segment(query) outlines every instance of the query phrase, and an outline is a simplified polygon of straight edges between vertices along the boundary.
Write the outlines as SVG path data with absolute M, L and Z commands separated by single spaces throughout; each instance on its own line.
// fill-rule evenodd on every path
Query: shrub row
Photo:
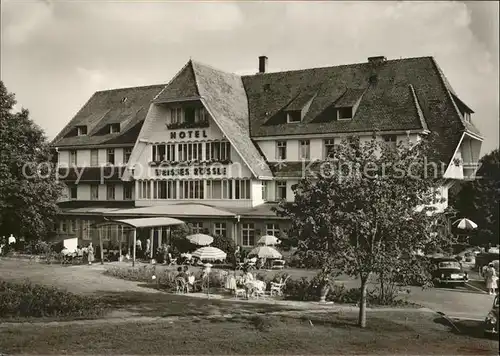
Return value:
M 69 292 L 52 287 L 41 286 L 30 282 L 18 283 L 9 282 L 0 280 L 0 318 L 15 317 L 79 317 L 88 318 L 101 315 L 104 311 L 104 307 L 97 299 L 86 296 L 77 295 Z
M 162 269 L 158 270 L 153 266 L 143 266 L 141 267 L 131 267 L 127 268 L 113 267 L 106 270 L 105 274 L 118 278 L 127 280 L 158 284 L 161 288 L 170 289 L 175 289 L 175 283 L 176 271 Z M 288 278 L 286 285 L 284 289 L 285 298 L 290 300 L 305 301 L 318 301 L 320 296 L 321 285 L 319 277 L 310 278 L 303 277 L 299 279 Z M 358 304 L 361 295 L 360 288 L 347 288 L 343 285 L 334 285 L 332 284 L 326 298 L 327 301 L 331 301 L 342 304 Z M 400 298 L 398 293 L 385 291 L 385 293 L 380 293 L 380 289 L 376 289 L 367 291 L 367 305 L 389 305 L 393 306 L 410 304 Z M 222 270 L 213 269 L 210 275 L 210 287 L 220 288 L 224 287 L 227 272 Z M 261 280 L 266 282 L 268 291 L 271 286 L 271 282 L 278 282 L 282 279 L 286 278 L 288 274 L 280 272 L 271 277 L 266 276 L 264 273 L 257 273 L 256 279 Z M 201 278 L 201 271 L 195 274 L 196 281 Z M 154 274 L 156 276 L 156 280 L 151 279 Z

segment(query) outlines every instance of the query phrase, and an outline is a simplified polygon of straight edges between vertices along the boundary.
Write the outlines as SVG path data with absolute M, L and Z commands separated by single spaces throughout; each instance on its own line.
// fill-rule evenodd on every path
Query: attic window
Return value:
M 120 132 L 120 124 L 118 123 L 113 123 L 115 124 L 110 124 L 109 127 L 109 133 L 111 134 Z
M 121 100 L 121 103 L 125 103 L 127 101 L 127 97 L 123 97 Z
M 87 135 L 87 126 L 83 125 L 82 126 L 78 126 L 76 127 L 77 131 L 77 136 L 82 136 Z
M 467 112 L 464 112 L 463 117 L 464 115 L 464 120 L 469 123 L 471 122 L 471 113 Z
M 287 123 L 296 123 L 301 122 L 302 117 L 301 116 L 301 112 L 299 111 L 289 111 L 291 112 L 287 112 Z
M 353 108 L 351 107 L 341 107 L 337 109 L 337 120 L 347 120 L 352 119 L 353 115 Z

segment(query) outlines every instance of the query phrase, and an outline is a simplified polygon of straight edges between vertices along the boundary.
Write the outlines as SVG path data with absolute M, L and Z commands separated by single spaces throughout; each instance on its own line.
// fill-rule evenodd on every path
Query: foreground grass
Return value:
M 417 354 L 493 355 L 498 353 L 498 341 L 475 338 L 469 335 L 457 335 L 450 332 L 448 327 L 436 322 L 433 314 L 414 313 L 408 314 L 400 312 L 388 315 L 379 313 L 370 314 L 368 328 L 361 330 L 355 326 L 355 314 L 304 315 L 300 317 L 257 316 L 237 317 L 232 319 L 220 318 L 208 320 L 203 318 L 167 319 L 153 323 L 96 324 L 90 321 L 85 325 L 62 325 L 50 326 L 21 325 L 0 328 L 1 352 L 7 353 L 36 354 L 241 354 Z

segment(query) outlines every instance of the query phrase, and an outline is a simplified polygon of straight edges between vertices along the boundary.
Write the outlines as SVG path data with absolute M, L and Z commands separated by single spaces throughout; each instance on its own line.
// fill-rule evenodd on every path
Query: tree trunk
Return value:
M 385 295 L 384 280 L 385 277 L 383 272 L 381 272 L 380 275 L 380 299 L 383 300 L 384 300 Z
M 320 301 L 321 303 L 325 303 L 326 302 L 326 298 L 330 289 L 330 287 L 329 283 L 326 283 L 321 287 L 320 292 Z
M 366 306 L 367 286 L 368 276 L 361 279 L 361 295 L 359 305 L 359 311 L 358 324 L 361 328 L 365 328 L 366 326 Z

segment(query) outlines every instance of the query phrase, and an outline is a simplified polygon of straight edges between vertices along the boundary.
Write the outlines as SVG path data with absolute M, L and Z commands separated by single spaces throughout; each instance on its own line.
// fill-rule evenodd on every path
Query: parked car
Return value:
M 453 287 L 457 285 L 464 286 L 468 279 L 468 274 L 464 270 L 460 262 L 458 262 L 455 258 L 451 257 L 447 257 L 443 258 L 438 258 L 433 261 L 432 279 L 435 286 L 444 285 L 450 285 Z
M 498 293 L 495 297 L 491 311 L 488 314 L 485 319 L 484 324 L 484 330 L 485 336 L 487 336 L 498 335 L 499 329 L 499 298 Z

